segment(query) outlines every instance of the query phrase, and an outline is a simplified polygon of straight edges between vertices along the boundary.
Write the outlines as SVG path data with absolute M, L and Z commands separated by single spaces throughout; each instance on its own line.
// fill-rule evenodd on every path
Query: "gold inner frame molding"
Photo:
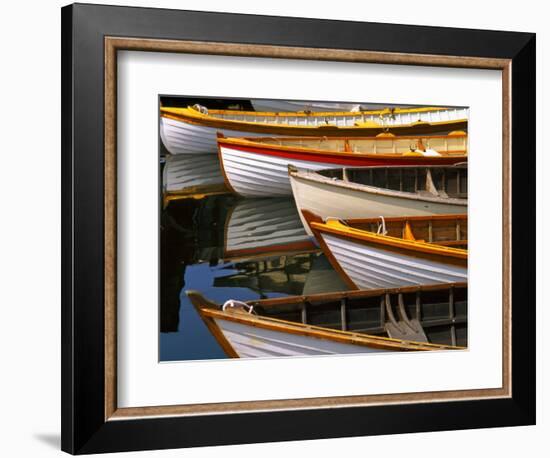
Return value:
M 512 342 L 511 329 L 511 114 L 511 60 L 468 57 L 374 52 L 370 51 L 309 48 L 188 41 L 110 37 L 105 37 L 104 86 L 104 130 L 105 134 L 104 153 L 104 207 L 105 227 L 104 240 L 105 254 L 104 279 L 105 305 L 105 384 L 104 409 L 106 421 L 127 420 L 147 417 L 199 415 L 324 408 L 486 399 L 511 397 L 511 346 Z M 119 408 L 117 404 L 117 282 L 116 277 L 117 247 L 117 169 L 116 118 L 117 96 L 117 54 L 119 50 L 150 52 L 166 52 L 196 54 L 351 62 L 489 69 L 502 71 L 502 151 L 503 213 L 502 221 L 503 233 L 503 272 L 502 308 L 503 316 L 502 341 L 502 384 L 501 388 L 372 395 L 348 396 L 200 404 Z

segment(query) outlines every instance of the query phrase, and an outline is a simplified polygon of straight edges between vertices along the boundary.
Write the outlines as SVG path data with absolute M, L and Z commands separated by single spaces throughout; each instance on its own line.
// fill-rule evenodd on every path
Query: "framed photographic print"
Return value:
M 535 418 L 535 38 L 535 34 L 91 5 L 71 5 L 62 9 L 63 214 L 62 449 L 75 454 L 535 424 Z

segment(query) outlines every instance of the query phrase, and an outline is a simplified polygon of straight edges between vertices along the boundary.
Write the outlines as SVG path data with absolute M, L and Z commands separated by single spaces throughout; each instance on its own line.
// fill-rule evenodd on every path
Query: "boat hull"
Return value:
M 220 139 L 218 143 L 220 163 L 222 164 L 222 170 L 227 187 L 236 194 L 246 197 L 266 197 L 289 196 L 293 193 L 288 173 L 288 165 L 315 171 L 330 168 L 400 165 L 448 165 L 464 160 L 464 156 L 432 157 L 423 156 L 385 155 L 352 153 L 347 154 L 323 152 L 297 152 L 237 144 Z
M 460 214 L 467 213 L 467 203 L 459 205 L 433 200 L 424 200 L 408 198 L 403 192 L 400 197 L 395 193 L 370 192 L 366 187 L 362 189 L 354 189 L 337 186 L 331 183 L 310 180 L 294 174 L 290 174 L 289 178 L 293 195 L 304 227 L 309 236 L 314 236 L 307 219 L 306 214 L 313 215 L 325 221 L 329 217 L 340 219 L 389 217 L 412 216 L 426 216 L 442 214 Z
M 366 332 L 344 330 L 348 324 L 342 324 L 342 330 L 334 321 L 334 317 L 325 325 L 314 325 L 307 317 L 315 315 L 314 308 L 322 307 L 324 316 L 330 308 L 336 306 L 341 317 L 352 317 L 346 312 L 348 305 L 346 296 L 363 297 L 375 307 L 391 307 L 388 295 L 397 295 L 403 300 L 402 291 L 377 290 L 370 294 L 351 292 L 320 294 L 313 296 L 298 296 L 263 299 L 246 303 L 229 299 L 222 306 L 207 299 L 198 291 L 185 291 L 206 326 L 228 356 L 234 358 L 315 356 L 343 354 L 374 353 L 392 351 L 425 351 L 458 349 L 457 345 L 433 344 L 424 340 L 420 341 L 376 335 Z M 431 290 L 449 291 L 453 288 L 464 288 L 466 285 L 452 284 L 450 289 L 440 285 L 432 285 L 425 289 L 429 295 Z M 301 319 L 281 319 L 281 316 L 293 316 L 292 309 L 301 309 Z M 425 296 L 419 296 L 423 288 L 413 288 L 420 300 Z M 373 330 L 379 334 L 385 331 L 377 325 Z M 389 313 L 390 321 L 395 321 L 394 314 Z M 380 304 L 380 298 L 385 298 L 386 305 Z M 441 301 L 441 296 L 438 292 L 437 300 Z M 409 325 L 414 324 L 407 318 Z M 411 333 L 407 333 L 407 337 L 412 337 Z
M 226 136 L 242 136 L 259 137 L 264 135 L 260 133 L 238 131 L 226 129 L 221 129 L 189 123 L 182 121 L 164 117 L 160 118 L 160 131 L 161 139 L 164 145 L 169 152 L 174 155 L 189 154 L 217 154 L 217 133 L 222 133 Z
M 238 357 L 243 358 L 261 357 L 265 358 L 280 357 L 313 356 L 386 352 L 388 350 L 344 343 L 274 330 L 216 318 L 214 320 L 228 342 L 236 353 Z
M 394 250 L 382 244 L 367 243 L 316 230 L 316 235 L 325 253 L 337 271 L 341 273 L 349 285 L 356 289 L 396 288 L 408 286 L 420 286 L 441 283 L 467 282 L 467 263 L 448 259 L 443 256 L 428 257 L 411 250 L 403 249 Z
M 378 114 L 358 113 L 325 113 L 308 115 L 296 113 L 279 115 L 275 113 L 264 113 L 230 112 L 216 113 L 214 109 L 211 115 L 201 113 L 193 109 L 161 108 L 160 133 L 162 141 L 168 151 L 172 154 L 216 153 L 216 132 L 222 133 L 227 137 L 286 136 L 320 136 L 335 137 L 358 136 L 374 136 L 388 131 L 400 135 L 429 133 L 434 134 L 467 129 L 467 109 L 433 110 L 398 113 L 392 117 Z M 424 121 L 429 118 L 442 119 L 438 121 Z

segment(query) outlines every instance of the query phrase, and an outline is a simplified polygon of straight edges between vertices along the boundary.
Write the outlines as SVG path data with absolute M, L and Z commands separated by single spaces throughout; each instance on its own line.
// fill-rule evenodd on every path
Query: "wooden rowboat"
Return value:
M 432 107 L 361 112 L 297 113 L 251 112 L 224 110 L 208 110 L 203 107 L 196 106 L 184 108 L 161 107 L 160 130 L 161 138 L 168 151 L 173 154 L 206 153 L 217 153 L 216 133 L 220 132 L 228 137 L 294 136 L 322 136 L 333 137 L 356 136 L 374 136 L 381 133 L 389 132 L 401 135 L 426 134 L 446 134 L 452 131 L 466 129 L 468 110 L 464 109 L 430 108 Z
M 376 137 L 343 138 L 339 137 L 295 137 L 225 138 L 222 134 L 218 135 L 219 158 L 227 187 L 237 194 L 248 197 L 268 197 L 290 195 L 292 192 L 287 170 L 288 164 L 312 170 L 339 167 L 351 167 L 393 165 L 448 165 L 466 161 L 467 135 L 460 130 L 444 136 L 418 136 L 396 137 L 391 134 L 381 134 Z
M 467 344 L 465 329 L 467 311 L 466 284 L 449 285 L 435 285 L 423 288 L 408 288 L 393 290 L 358 291 L 287 297 L 244 302 L 229 300 L 222 305 L 210 301 L 197 291 L 185 291 L 206 325 L 228 356 L 233 358 L 330 355 L 395 351 L 419 351 L 461 349 L 456 344 Z M 452 341 L 452 345 L 431 343 L 427 340 L 430 334 L 438 341 Z M 442 335 L 441 328 L 446 328 L 446 335 Z
M 296 205 L 305 228 L 309 235 L 313 235 L 307 221 L 311 217 L 324 220 L 330 217 L 339 219 L 407 216 L 424 216 L 442 214 L 461 214 L 467 212 L 467 166 L 460 164 L 453 166 L 433 166 L 379 167 L 328 169 L 320 171 L 300 170 L 292 166 L 288 166 L 288 173 Z
M 467 215 L 438 215 L 426 217 L 368 218 L 342 221 L 330 219 L 325 222 L 310 221 L 310 226 L 323 251 L 333 266 L 351 288 L 360 289 L 389 288 L 440 283 L 467 282 Z

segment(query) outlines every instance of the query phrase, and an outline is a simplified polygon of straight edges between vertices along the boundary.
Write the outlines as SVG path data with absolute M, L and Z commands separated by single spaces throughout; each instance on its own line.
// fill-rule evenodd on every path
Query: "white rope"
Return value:
M 386 235 L 387 233 L 385 222 L 385 220 L 383 216 L 380 216 L 381 221 L 381 225 L 380 223 L 378 224 L 377 235 Z
M 241 307 L 246 310 L 250 314 L 251 314 L 253 310 L 253 306 L 249 305 L 246 303 L 241 301 L 230 299 L 224 303 L 222 307 L 222 311 L 227 311 L 225 310 L 229 307 L 235 308 L 233 307 Z

